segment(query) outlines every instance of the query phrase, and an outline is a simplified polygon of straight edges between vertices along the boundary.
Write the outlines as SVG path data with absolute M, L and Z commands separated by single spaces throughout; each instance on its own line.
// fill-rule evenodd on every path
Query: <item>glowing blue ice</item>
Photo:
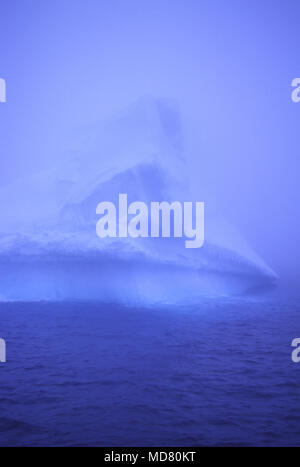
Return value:
M 148 238 L 99 239 L 96 235 L 96 205 L 102 201 L 111 201 L 117 204 L 119 193 L 128 193 L 129 201 L 139 200 L 148 203 L 155 201 L 192 200 L 189 194 L 188 172 L 184 158 L 180 119 L 172 102 L 145 97 L 121 113 L 97 133 L 88 136 L 84 149 L 76 156 L 52 169 L 17 182 L 0 190 L 0 203 L 2 215 L 0 241 L 0 299 L 8 300 L 94 300 L 142 303 L 195 301 L 204 296 L 230 296 L 263 289 L 274 283 L 276 276 L 240 237 L 238 233 L 219 216 L 210 214 L 209 205 L 206 210 L 205 244 L 200 250 L 189 250 L 184 248 L 184 239 Z

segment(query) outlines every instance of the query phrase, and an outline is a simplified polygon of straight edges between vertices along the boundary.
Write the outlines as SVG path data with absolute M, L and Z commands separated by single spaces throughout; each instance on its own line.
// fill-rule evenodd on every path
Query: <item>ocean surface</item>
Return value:
M 292 339 L 300 336 L 300 302 L 296 300 L 246 300 L 203 301 L 196 307 L 133 308 L 110 304 L 77 304 L 15 303 L 0 304 L 0 336 L 7 341 L 7 363 L 0 365 L 0 446 L 7 446 L 232 446 L 262 445 L 267 446 L 300 446 L 300 365 L 291 362 Z

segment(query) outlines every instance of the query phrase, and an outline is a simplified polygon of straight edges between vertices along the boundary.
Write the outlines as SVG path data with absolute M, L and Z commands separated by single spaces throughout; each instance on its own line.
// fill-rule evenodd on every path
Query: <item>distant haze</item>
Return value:
M 300 74 L 300 60 L 297 51 L 300 37 L 299 26 L 300 3 L 296 1 L 201 1 L 147 0 L 143 1 L 53 0 L 11 0 L 1 4 L 0 55 L 0 75 L 7 83 L 7 103 L 0 105 L 0 137 L 1 159 L 0 184 L 4 185 L 23 175 L 39 171 L 70 155 L 85 144 L 85 137 L 90 128 L 96 128 L 116 112 L 146 94 L 175 99 L 181 111 L 184 137 L 184 152 L 187 158 L 192 190 L 199 201 L 206 201 L 206 210 L 217 206 L 284 281 L 297 283 L 300 271 L 300 197 L 299 180 L 300 168 L 299 139 L 300 105 L 291 101 L 291 81 Z

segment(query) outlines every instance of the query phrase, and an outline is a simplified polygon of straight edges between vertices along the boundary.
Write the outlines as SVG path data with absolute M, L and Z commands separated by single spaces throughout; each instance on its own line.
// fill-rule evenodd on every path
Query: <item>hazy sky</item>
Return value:
M 234 222 L 264 259 L 280 274 L 290 274 L 295 281 L 300 272 L 300 238 L 299 137 L 300 105 L 291 101 L 291 83 L 293 78 L 300 76 L 299 29 L 300 1 L 264 0 L 251 1 L 151 0 L 0 0 L 0 77 L 7 80 L 7 104 L 0 104 L 0 147 L 1 161 L 0 184 L 6 183 L 22 174 L 38 170 L 69 154 L 78 144 L 82 130 L 91 123 L 103 120 L 145 93 L 177 99 L 182 111 L 184 125 L 186 154 L 191 165 L 192 184 L 207 201 L 214 199 L 226 216 Z

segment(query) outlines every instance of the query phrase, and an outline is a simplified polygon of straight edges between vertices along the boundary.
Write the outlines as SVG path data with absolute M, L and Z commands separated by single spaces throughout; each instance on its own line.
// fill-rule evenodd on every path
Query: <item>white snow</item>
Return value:
M 127 193 L 129 201 L 203 201 L 189 198 L 187 170 L 183 155 L 183 148 L 179 115 L 172 103 L 147 96 L 131 106 L 94 134 L 89 136 L 80 154 L 42 173 L 34 174 L 0 190 L 1 225 L 0 230 L 0 296 L 2 300 L 73 300 L 77 299 L 108 300 L 130 302 L 182 302 L 207 296 L 229 296 L 248 292 L 252 289 L 266 287 L 275 282 L 276 275 L 246 243 L 232 226 L 206 209 L 205 246 L 198 250 L 188 250 L 184 248 L 184 239 L 130 239 L 99 239 L 96 234 L 96 205 L 103 200 L 117 203 L 119 193 Z

